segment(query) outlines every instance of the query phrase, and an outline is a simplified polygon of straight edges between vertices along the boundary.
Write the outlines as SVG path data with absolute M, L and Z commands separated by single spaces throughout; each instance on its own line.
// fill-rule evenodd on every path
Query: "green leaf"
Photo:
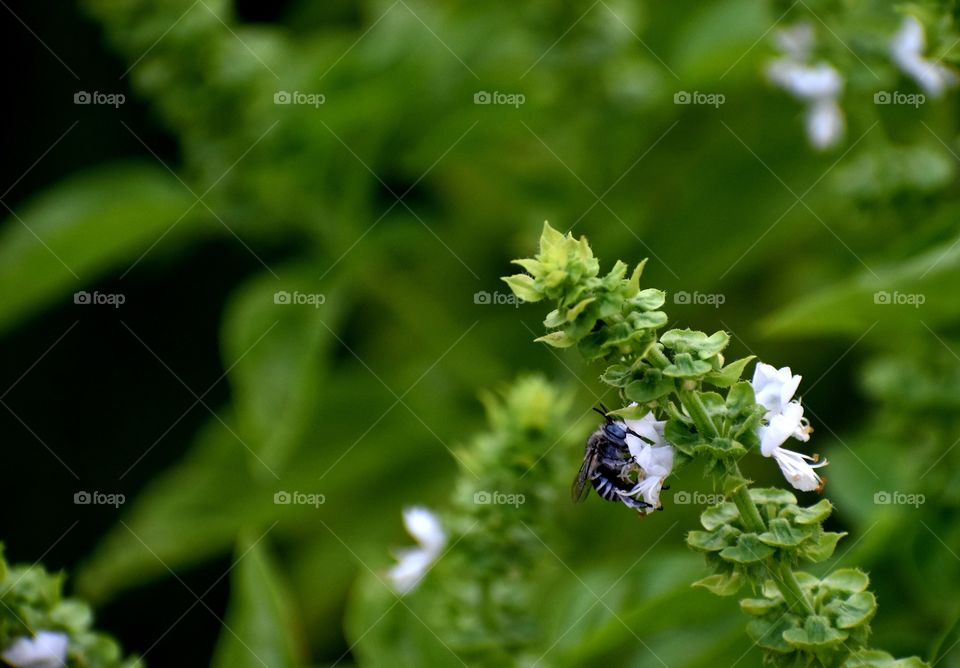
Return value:
M 769 521 L 768 531 L 760 535 L 759 538 L 763 543 L 774 547 L 785 548 L 795 547 L 799 545 L 810 536 L 810 530 L 803 531 L 796 528 L 787 520 L 783 518 L 775 518 Z
M 850 568 L 836 570 L 821 581 L 822 586 L 835 590 L 851 593 L 857 593 L 865 590 L 869 585 L 869 578 L 866 573 L 858 569 Z
M 720 557 L 727 561 L 743 564 L 754 563 L 765 559 L 774 553 L 774 549 L 762 543 L 756 533 L 744 533 L 737 537 L 737 545 L 724 548 L 720 553 Z
M 737 538 L 739 531 L 732 527 L 726 526 L 712 532 L 704 531 L 690 531 L 687 535 L 687 544 L 693 549 L 706 552 L 716 552 L 728 548 L 734 544 Z
M 301 666 L 299 632 L 295 613 L 279 569 L 268 555 L 262 533 L 245 532 L 238 541 L 233 569 L 231 573 L 231 596 L 225 620 L 211 665 L 215 668 L 259 668 L 265 665 L 280 668 Z
M 752 616 L 762 617 L 771 613 L 777 611 L 785 605 L 783 599 L 775 599 L 765 597 L 761 598 L 748 598 L 740 600 L 740 607 L 743 612 Z
M 675 381 L 668 377 L 664 377 L 659 369 L 649 368 L 644 370 L 642 378 L 629 383 L 624 390 L 625 398 L 638 403 L 646 403 L 655 400 L 672 392 L 675 387 Z
M 251 471 L 272 478 L 272 472 L 279 474 L 297 447 L 306 441 L 326 370 L 325 360 L 330 349 L 343 347 L 334 334 L 338 328 L 341 296 L 316 283 L 314 269 L 279 268 L 280 281 L 272 276 L 261 276 L 244 285 L 233 297 L 227 307 L 221 334 L 224 363 L 230 380 L 237 411 L 240 437 L 250 458 Z
M 717 437 L 707 443 L 703 443 L 695 447 L 696 454 L 705 454 L 719 458 L 737 458 L 741 457 L 747 453 L 747 449 L 737 441 L 727 438 Z
M 751 355 L 747 357 L 737 360 L 726 365 L 719 371 L 715 371 L 706 375 L 704 381 L 716 387 L 728 387 L 739 381 L 745 367 L 756 357 Z
M 723 525 L 732 523 L 739 518 L 739 512 L 735 504 L 731 502 L 724 502 L 710 507 L 702 512 L 700 518 L 701 523 L 706 530 L 712 531 Z
M 767 334 L 796 336 L 841 333 L 858 335 L 880 322 L 880 329 L 922 329 L 921 321 L 931 328 L 940 323 L 955 321 L 960 314 L 960 300 L 956 299 L 955 286 L 960 284 L 960 244 L 955 240 L 948 240 L 942 244 L 914 257 L 884 268 L 874 267 L 872 272 L 864 272 L 857 277 L 837 284 L 787 306 L 774 314 L 762 324 Z M 902 296 L 897 298 L 904 303 L 895 303 L 895 294 Z M 924 305 L 917 304 L 920 295 Z
M 750 490 L 750 495 L 752 499 L 757 505 L 772 504 L 780 505 L 791 504 L 797 504 L 797 499 L 793 494 L 785 490 L 777 488 L 755 488 Z
M 709 363 L 701 360 L 696 360 L 688 353 L 678 353 L 674 355 L 673 363 L 664 368 L 662 373 L 666 376 L 681 378 L 696 378 L 702 376 L 710 371 L 712 367 Z
M 786 615 L 779 615 L 772 621 L 765 619 L 755 619 L 750 621 L 747 626 L 747 633 L 759 647 L 777 652 L 786 653 L 793 650 L 783 637 L 785 633 L 796 628 L 798 623 L 794 615 L 788 614 Z
M 682 330 L 674 329 L 666 332 L 662 335 L 660 341 L 666 347 L 678 353 L 689 353 L 694 354 L 701 360 L 706 360 L 720 353 L 729 344 L 729 336 L 724 331 L 719 331 L 708 337 L 704 332 L 687 329 Z
M 848 629 L 860 626 L 870 621 L 877 609 L 877 602 L 873 592 L 863 591 L 854 594 L 829 611 L 836 616 L 836 626 L 841 629 Z
M 0 329 L 6 328 L 30 313 L 38 311 L 55 300 L 72 301 L 70 295 L 93 283 L 110 271 L 125 272 L 160 239 L 164 248 L 183 241 L 190 234 L 197 235 L 197 220 L 210 220 L 202 206 L 191 207 L 196 199 L 168 172 L 159 166 L 136 163 L 124 163 L 92 168 L 55 185 L 16 209 L 16 215 L 7 218 L 0 233 L 0 303 Z M 152 251 L 155 255 L 161 252 L 159 247 Z
M 805 525 L 813 525 L 820 524 L 829 517 L 833 509 L 832 503 L 827 499 L 823 499 L 812 506 L 801 508 L 793 515 L 793 520 L 796 524 Z
M 807 543 L 800 547 L 800 553 L 802 557 L 812 562 L 819 562 L 828 558 L 832 555 L 839 540 L 848 534 L 845 532 L 824 532 L 816 543 Z
M 572 339 L 564 331 L 556 331 L 535 339 L 535 342 L 542 342 L 556 348 L 567 348 L 576 344 L 576 340 Z
M 654 311 L 662 306 L 665 301 L 665 293 L 661 290 L 650 288 L 641 291 L 630 299 L 630 303 L 635 306 L 644 311 Z
M 526 302 L 535 302 L 540 301 L 543 297 L 542 293 L 536 288 L 535 281 L 533 277 L 523 274 L 517 274 L 501 278 L 510 288 L 515 295 Z
M 878 650 L 862 650 L 847 658 L 843 665 L 843 668 L 929 668 L 929 664 L 916 657 L 912 657 L 896 660 L 888 653 Z
M 729 596 L 738 592 L 742 584 L 740 573 L 734 572 L 725 574 L 714 574 L 701 579 L 693 583 L 692 586 L 704 588 L 719 596 Z
M 788 644 L 798 649 L 814 653 L 837 648 L 847 639 L 848 634 L 833 628 L 827 618 L 817 615 L 811 615 L 806 618 L 802 628 L 796 628 L 783 632 L 783 638 Z

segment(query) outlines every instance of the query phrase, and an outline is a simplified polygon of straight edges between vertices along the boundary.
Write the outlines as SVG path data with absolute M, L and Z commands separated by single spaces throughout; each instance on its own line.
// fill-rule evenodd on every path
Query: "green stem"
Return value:
M 708 413 L 699 394 L 693 390 L 683 389 L 678 392 L 681 402 L 688 412 L 697 428 L 704 437 L 711 438 L 715 438 L 719 436 L 719 432 Z
M 810 615 L 814 614 L 813 608 L 800 586 L 792 567 L 787 562 L 781 562 L 777 565 L 776 572 L 776 578 L 777 586 L 780 592 L 790 609 L 796 612 L 801 612 L 805 615 Z
M 757 507 L 749 493 L 749 489 L 746 484 L 741 484 L 732 494 L 732 499 L 738 509 L 741 519 L 748 530 L 752 532 L 761 533 L 766 531 L 766 525 Z M 743 479 L 738 466 L 734 461 L 728 465 L 727 474 L 729 478 L 733 478 L 734 480 Z

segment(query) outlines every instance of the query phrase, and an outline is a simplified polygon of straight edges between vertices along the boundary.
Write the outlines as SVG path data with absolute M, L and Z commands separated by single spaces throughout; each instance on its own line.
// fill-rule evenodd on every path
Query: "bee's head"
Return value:
M 608 421 L 603 428 L 606 435 L 610 438 L 619 442 L 621 442 L 625 440 L 627 433 L 625 426 L 621 423 L 608 420 Z

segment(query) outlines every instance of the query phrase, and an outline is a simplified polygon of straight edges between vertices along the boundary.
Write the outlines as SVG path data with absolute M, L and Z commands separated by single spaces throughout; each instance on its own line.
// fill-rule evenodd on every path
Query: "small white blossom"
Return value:
M 822 488 L 823 481 L 815 469 L 827 465 L 827 461 L 819 461 L 817 456 L 810 456 L 780 447 L 791 437 L 804 442 L 808 441 L 812 430 L 804 417 L 801 402 L 793 398 L 802 377 L 793 374 L 788 366 L 778 369 L 770 365 L 757 363 L 752 383 L 757 402 L 767 409 L 758 433 L 762 455 L 775 460 L 787 480 L 793 487 L 802 491 L 813 491 Z
M 767 75 L 771 82 L 807 104 L 805 123 L 809 141 L 815 149 L 824 150 L 835 146 L 843 137 L 845 130 L 844 115 L 837 101 L 844 85 L 843 76 L 832 66 L 823 62 L 812 64 L 808 63 L 813 43 L 813 32 L 808 24 L 801 24 L 779 31 L 775 36 L 775 41 L 783 55 L 770 63 L 767 68 Z
M 626 440 L 629 451 L 641 469 L 640 478 L 635 486 L 626 495 L 633 497 L 641 496 L 651 507 L 647 509 L 647 513 L 660 507 L 660 494 L 664 481 L 672 471 L 674 459 L 674 449 L 666 440 L 664 436 L 665 421 L 657 421 L 651 411 L 640 419 L 624 421 L 628 429 Z
M 907 15 L 904 19 L 899 30 L 890 43 L 890 54 L 892 59 L 904 73 L 914 79 L 924 92 L 932 97 L 938 97 L 950 86 L 956 82 L 957 76 L 953 71 L 938 61 L 927 59 L 923 55 L 927 45 L 923 26 L 915 17 Z
M 33 636 L 22 636 L 17 638 L 5 649 L 0 657 L 7 663 L 17 668 L 63 668 L 66 664 L 66 658 L 69 639 L 65 633 L 40 630 Z
M 388 571 L 387 576 L 395 590 L 402 595 L 413 590 L 439 556 L 446 544 L 447 538 L 438 518 L 434 513 L 424 507 L 412 507 L 403 510 L 403 520 L 406 530 L 418 543 L 417 547 L 400 549 L 396 551 L 397 564 Z

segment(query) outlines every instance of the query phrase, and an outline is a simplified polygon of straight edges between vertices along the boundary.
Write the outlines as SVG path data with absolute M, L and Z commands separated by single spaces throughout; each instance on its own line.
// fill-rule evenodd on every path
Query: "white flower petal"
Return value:
M 819 63 L 815 65 L 807 65 L 791 59 L 782 58 L 774 61 L 768 66 L 767 75 L 772 82 L 798 98 L 809 101 L 836 99 L 843 87 L 843 79 L 836 69 L 825 63 Z
M 436 515 L 428 509 L 421 507 L 410 507 L 403 510 L 403 522 L 409 534 L 419 543 L 429 550 L 437 552 L 441 551 L 446 541 L 446 536 Z
M 926 40 L 923 25 L 913 16 L 906 16 L 890 44 L 890 54 L 892 59 L 904 73 L 914 79 L 918 85 L 931 97 L 938 97 L 950 86 L 956 83 L 957 75 L 949 68 L 939 62 L 928 59 L 923 56 L 926 46 Z
M 761 454 L 770 457 L 774 450 L 782 445 L 788 438 L 792 437 L 805 442 L 809 440 L 809 433 L 810 429 L 803 415 L 803 408 L 799 402 L 789 402 L 782 413 L 774 414 L 769 420 L 769 424 L 760 426 L 759 433 L 761 444 Z
M 410 507 L 403 510 L 403 522 L 408 532 L 418 543 L 418 547 L 401 549 L 396 552 L 398 563 L 388 570 L 387 576 L 395 590 L 402 595 L 413 590 L 443 551 L 447 538 L 439 520 L 433 512 L 423 507 Z
M 667 421 L 657 421 L 651 411 L 640 419 L 624 420 L 626 427 L 640 437 L 640 438 L 628 432 L 626 439 L 628 448 L 632 456 L 639 461 L 643 451 L 651 445 L 658 447 L 669 445 L 664 437 L 664 429 Z
M 822 488 L 823 482 L 820 476 L 814 469 L 827 465 L 827 460 L 819 461 L 815 458 L 793 451 L 782 448 L 777 448 L 772 452 L 772 456 L 780 468 L 787 481 L 795 488 L 802 491 L 817 491 Z M 816 463 L 811 465 L 807 461 Z
M 69 639 L 65 633 L 40 630 L 34 637 L 24 636 L 15 639 L 0 657 L 9 664 L 18 668 L 61 668 L 66 665 L 66 657 Z
M 845 121 L 843 113 L 839 106 L 833 99 L 815 101 L 808 109 L 806 119 L 807 135 L 812 146 L 819 150 L 825 150 L 836 146 L 844 136 L 845 128 Z
M 802 379 L 800 375 L 793 375 L 789 366 L 778 369 L 769 364 L 757 363 L 751 384 L 754 390 L 756 401 L 764 406 L 767 410 L 767 415 L 782 412 L 792 399 Z

